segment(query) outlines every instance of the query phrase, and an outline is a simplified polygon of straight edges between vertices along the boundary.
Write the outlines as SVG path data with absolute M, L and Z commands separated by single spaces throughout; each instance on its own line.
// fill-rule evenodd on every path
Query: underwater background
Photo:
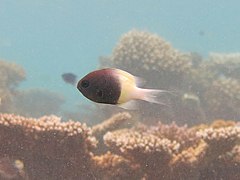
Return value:
M 160 179 L 240 179 L 240 70 L 240 2 L 236 0 L 204 0 L 200 1 L 190 0 L 177 1 L 171 0 L 130 1 L 108 0 L 97 1 L 35 0 L 16 1 L 12 0 L 0 0 L 0 143 L 0 179 L 7 179 Z M 139 102 L 139 109 L 134 111 L 123 109 L 119 107 L 96 104 L 83 97 L 75 87 L 64 82 L 62 78 L 62 73 L 75 73 L 78 80 L 91 71 L 106 67 L 113 67 L 125 70 L 146 80 L 145 87 L 168 90 L 174 94 L 162 97 L 167 106 Z

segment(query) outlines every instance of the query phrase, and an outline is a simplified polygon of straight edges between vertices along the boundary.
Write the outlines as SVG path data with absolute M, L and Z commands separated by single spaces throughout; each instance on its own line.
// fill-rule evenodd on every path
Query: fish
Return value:
M 64 82 L 65 82 L 72 85 L 76 85 L 77 80 L 77 76 L 75 74 L 71 73 L 63 73 L 61 76 Z
M 168 91 L 156 89 L 147 89 L 139 87 L 145 83 L 143 79 L 139 77 L 133 75 L 123 70 L 114 68 L 106 68 L 104 69 L 96 70 L 88 74 L 78 81 L 77 85 L 77 89 L 88 99 L 94 102 L 106 104 L 117 105 L 125 109 L 136 109 L 135 100 L 141 100 L 153 103 L 165 105 L 159 98 L 159 95 Z

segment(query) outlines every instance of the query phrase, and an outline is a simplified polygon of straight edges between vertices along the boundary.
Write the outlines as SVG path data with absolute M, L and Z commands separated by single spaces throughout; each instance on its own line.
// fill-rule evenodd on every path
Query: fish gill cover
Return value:
M 240 91 L 239 73 L 240 69 L 240 57 L 239 53 L 228 54 L 212 53 L 206 59 L 195 53 L 186 53 L 175 49 L 172 45 L 156 34 L 136 30 L 132 30 L 122 36 L 109 57 L 102 57 L 100 63 L 101 68 L 111 63 L 111 67 L 121 68 L 146 79 L 147 86 L 157 88 L 176 91 L 176 95 L 170 98 L 170 108 L 152 104 L 140 104 L 139 110 L 124 112 L 121 108 L 96 105 L 96 109 L 85 106 L 79 106 L 80 112 L 61 112 L 60 106 L 65 102 L 54 93 L 45 92 L 41 99 L 44 103 L 57 108 L 48 108 L 37 111 L 42 101 L 38 100 L 34 101 L 39 91 L 23 91 L 17 86 L 25 77 L 24 69 L 17 65 L 0 61 L 1 77 L 0 96 L 1 100 L 0 113 L 0 178 L 9 177 L 13 179 L 170 179 L 240 179 L 240 127 L 239 123 Z M 98 122 L 108 116 L 108 119 L 88 127 L 82 122 L 85 118 L 90 122 Z M 60 112 L 70 119 L 65 121 L 56 116 L 48 116 L 52 114 L 57 114 Z M 24 105 L 29 103 L 28 93 L 32 100 L 33 106 L 29 109 Z M 49 103 L 49 96 L 56 100 L 54 104 Z M 9 166 L 16 171 L 6 171 Z M 87 110 L 89 111 L 88 117 L 83 112 Z M 42 113 L 49 115 L 40 117 Z M 20 102 L 18 97 L 22 97 Z

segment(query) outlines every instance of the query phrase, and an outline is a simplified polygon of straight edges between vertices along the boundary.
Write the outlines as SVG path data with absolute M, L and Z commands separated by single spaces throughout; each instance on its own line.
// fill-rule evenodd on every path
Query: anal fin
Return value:
M 131 110 L 137 110 L 138 108 L 138 104 L 136 100 L 131 100 L 125 103 L 119 104 L 118 105 L 118 106 L 124 109 Z

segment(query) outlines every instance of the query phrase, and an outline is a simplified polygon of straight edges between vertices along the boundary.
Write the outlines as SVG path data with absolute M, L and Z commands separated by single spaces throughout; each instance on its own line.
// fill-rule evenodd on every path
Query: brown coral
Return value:
M 1 145 L 0 152 L 1 157 L 6 156 L 13 159 L 19 159 L 25 164 L 26 172 L 30 179 L 54 179 L 58 177 L 62 179 L 72 179 L 78 177 L 85 179 L 90 179 L 91 171 L 89 171 L 90 154 L 90 149 L 92 149 L 95 144 L 94 138 L 91 136 L 91 132 L 85 125 L 78 122 L 69 121 L 67 122 L 60 122 L 60 118 L 53 116 L 46 116 L 39 119 L 26 118 L 9 114 L 0 114 L 0 141 Z
M 240 128 L 236 126 L 233 126 L 229 127 L 225 127 L 213 129 L 214 128 L 209 128 L 201 130 L 200 129 L 197 133 L 197 137 L 198 136 L 206 142 L 207 142 L 208 146 L 208 159 L 215 159 L 221 155 L 222 154 L 231 150 L 235 145 L 238 139 L 239 141 L 240 137 Z
M 194 146 L 188 148 L 184 150 L 180 153 L 174 156 L 171 161 L 170 163 L 173 170 L 173 177 L 180 177 L 180 179 L 198 179 L 200 175 L 200 171 L 199 171 L 206 162 L 205 163 L 206 152 L 208 147 L 207 143 L 201 140 L 199 143 Z
M 93 167 L 95 167 L 95 169 L 96 179 L 111 180 L 129 179 L 130 176 L 132 180 L 136 179 L 137 180 L 141 178 L 143 175 L 141 171 L 139 166 L 137 164 L 133 164 L 131 161 L 126 159 L 121 156 L 110 153 L 112 152 L 107 152 L 106 154 L 98 156 L 94 156 L 93 159 Z
M 222 159 L 227 153 L 233 151 L 234 157 L 238 157 L 235 153 L 240 153 L 234 147 L 240 139 L 240 127 L 236 126 L 229 126 L 212 129 L 214 128 L 194 129 L 188 129 L 186 127 L 179 127 L 175 125 L 167 126 L 160 123 L 158 128 L 141 127 L 136 129 L 125 129 L 107 133 L 104 137 L 106 145 L 114 152 L 130 160 L 139 164 L 145 175 L 145 178 L 150 179 L 157 179 L 161 177 L 165 179 L 173 179 L 177 177 L 181 179 L 201 179 L 201 177 L 206 177 L 211 166 L 211 170 L 216 170 L 216 163 Z M 228 167 L 229 167 L 236 163 L 236 158 L 234 162 L 228 161 Z M 176 129 L 170 133 L 169 129 Z M 185 130 L 190 132 L 184 132 L 183 128 L 186 128 Z M 236 168 L 233 172 L 238 172 Z M 168 137 L 172 139 L 172 141 L 169 140 Z M 221 166 L 225 166 L 223 162 Z M 187 139 L 185 141 L 183 137 Z M 216 174 L 214 177 L 218 177 Z
M 158 122 L 157 125 L 156 125 L 146 129 L 148 129 L 147 132 L 157 136 L 166 138 L 172 141 L 176 141 L 180 143 L 181 144 L 181 148 L 184 148 L 189 147 L 198 141 L 199 139 L 196 135 L 196 131 L 193 129 L 188 128 L 188 126 L 186 125 L 182 126 L 178 126 L 175 122 L 173 122 L 169 124 L 164 124 L 160 122 Z
M 21 179 L 126 179 L 172 179 L 194 179 L 225 178 L 236 179 L 240 177 L 239 171 L 240 165 L 240 149 L 238 143 L 240 139 L 240 127 L 232 122 L 230 123 L 216 122 L 214 126 L 205 126 L 202 130 L 200 127 L 188 129 L 186 126 L 180 127 L 175 124 L 167 125 L 160 123 L 155 127 L 141 126 L 129 129 L 123 129 L 109 132 L 104 135 L 104 140 L 108 148 L 108 152 L 94 156 L 92 147 L 96 147 L 96 140 L 91 134 L 91 129 L 87 128 L 86 125 L 73 121 L 61 122 L 61 119 L 55 116 L 47 116 L 37 119 L 23 117 L 10 114 L 0 114 L 0 176 L 18 177 Z M 231 171 L 231 176 L 226 172 Z M 122 116 L 118 114 L 114 117 Z
M 107 151 L 107 149 L 104 143 L 103 142 L 103 136 L 106 132 L 115 130 L 120 129 L 125 127 L 129 127 L 133 126 L 134 123 L 131 115 L 127 112 L 121 112 L 123 113 L 118 113 L 103 121 L 103 122 L 96 125 L 92 127 L 92 133 L 98 140 L 98 148 L 93 152 L 96 154 L 100 154 Z
M 134 162 L 140 164 L 141 168 L 147 175 L 149 179 L 154 179 L 160 175 L 165 177 L 169 176 L 169 168 L 168 163 L 176 152 L 178 151 L 179 147 L 179 143 L 173 141 L 173 142 L 165 138 L 160 138 L 151 134 L 143 133 L 137 131 L 124 129 L 125 130 L 121 130 L 107 133 L 104 137 L 105 142 L 108 147 L 114 152 L 116 152 L 120 154 Z

